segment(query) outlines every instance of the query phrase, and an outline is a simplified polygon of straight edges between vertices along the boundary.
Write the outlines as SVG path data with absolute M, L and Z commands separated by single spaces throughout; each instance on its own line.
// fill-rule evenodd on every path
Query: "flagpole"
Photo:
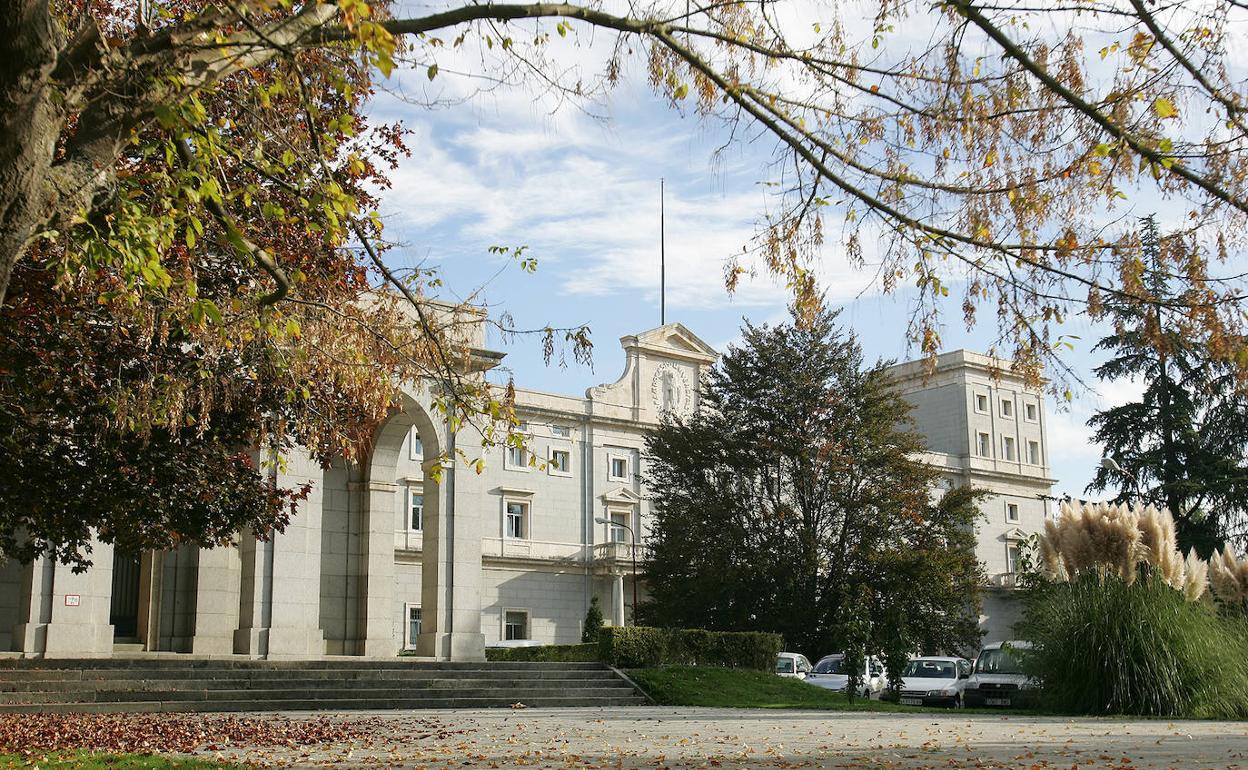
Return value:
M 660 305 L 661 326 L 665 324 L 665 180 L 661 177 L 660 184 L 661 189 L 660 204 Z

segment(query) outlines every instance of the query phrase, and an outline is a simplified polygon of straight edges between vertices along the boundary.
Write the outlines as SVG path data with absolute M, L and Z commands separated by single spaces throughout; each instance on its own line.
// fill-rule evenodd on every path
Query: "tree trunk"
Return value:
M 48 216 L 48 179 L 64 116 L 54 93 L 53 75 L 65 38 L 52 16 L 47 0 L 0 0 L 0 78 L 0 305 L 4 302 L 14 266 L 25 253 L 33 239 L 43 228 Z

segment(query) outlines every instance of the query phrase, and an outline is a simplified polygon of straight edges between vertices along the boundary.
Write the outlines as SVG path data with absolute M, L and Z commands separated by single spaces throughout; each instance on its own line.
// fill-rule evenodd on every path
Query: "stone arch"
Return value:
M 378 430 L 361 472 L 363 512 L 360 549 L 365 569 L 360 598 L 362 652 L 369 657 L 394 655 L 402 643 L 402 632 L 398 633 L 408 595 L 395 596 L 396 576 L 396 533 L 404 530 L 404 500 L 409 486 L 419 485 L 424 502 L 424 521 L 420 536 L 421 562 L 420 606 L 422 610 L 422 636 L 435 632 L 439 627 L 435 584 L 437 575 L 436 556 L 442 532 L 443 511 L 446 504 L 443 482 L 433 472 L 449 453 L 448 444 L 433 417 L 434 411 L 427 393 L 404 389 L 396 409 Z M 417 464 L 404 455 L 413 430 L 423 445 L 423 457 Z

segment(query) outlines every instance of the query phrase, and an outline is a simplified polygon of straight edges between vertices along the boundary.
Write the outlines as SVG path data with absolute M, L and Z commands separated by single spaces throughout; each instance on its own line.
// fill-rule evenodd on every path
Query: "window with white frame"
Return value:
M 529 503 L 517 501 L 507 501 L 505 505 L 504 533 L 506 538 L 525 539 L 529 538 Z
M 1016 458 L 1016 452 L 1015 439 L 1010 436 L 1002 436 L 1002 451 L 1004 459 L 1008 461 L 1014 461 Z
M 1041 461 L 1040 446 L 1038 441 L 1028 441 L 1028 463 L 1035 465 L 1040 465 Z
M 1027 421 L 1034 422 L 1038 421 L 1038 407 L 1036 403 L 1030 402 L 1025 404 L 1025 410 L 1024 414 Z
M 416 648 L 418 638 L 421 632 L 421 623 L 422 619 L 420 606 L 412 603 L 406 603 L 405 608 L 404 639 L 404 648 L 410 650 Z
M 549 473 L 556 475 L 561 475 L 566 476 L 571 475 L 571 454 L 570 450 L 551 447 L 549 452 L 548 467 Z
M 528 612 L 523 610 L 505 610 L 504 615 L 503 640 L 524 640 L 529 639 L 529 619 Z
M 1021 545 L 1016 542 L 1009 542 L 1006 547 L 1007 565 L 1007 573 L 1013 574 L 1018 572 L 1021 553 Z
M 550 425 L 551 435 L 558 437 L 569 438 L 571 435 L 571 427 L 563 425 L 554 425 Z
M 609 458 L 609 480 L 616 481 L 629 481 L 629 458 L 612 454 Z
M 504 468 L 511 470 L 528 470 L 528 455 L 527 450 L 521 447 L 512 446 L 505 447 L 504 462 Z
M 978 435 L 978 455 L 982 457 L 991 457 L 991 445 L 990 434 L 981 431 Z
M 610 512 L 610 522 L 608 534 L 609 542 L 616 543 L 626 543 L 630 542 L 628 528 L 630 525 L 630 516 L 627 512 L 617 511 Z
M 975 408 L 978 413 L 988 414 L 989 410 L 988 406 L 989 404 L 989 398 L 987 394 L 977 393 L 975 396 Z
M 414 531 L 423 531 L 423 490 L 419 487 L 409 487 L 407 491 L 407 521 L 408 529 Z
M 417 427 L 413 426 L 410 431 L 409 438 L 409 459 L 415 460 L 419 460 L 423 459 L 423 444 L 420 438 Z
M 1008 418 L 1013 416 L 1013 399 L 1008 397 L 1001 400 L 1000 404 L 1001 410 L 1001 415 Z
M 1019 522 L 1019 506 L 1015 503 L 1010 503 L 1006 502 L 1006 520 L 1009 522 Z

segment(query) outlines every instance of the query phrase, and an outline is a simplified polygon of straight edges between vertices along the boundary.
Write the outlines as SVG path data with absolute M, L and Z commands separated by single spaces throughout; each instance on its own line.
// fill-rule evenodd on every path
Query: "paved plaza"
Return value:
M 510 710 L 373 712 L 332 716 L 358 728 L 356 739 L 326 746 L 254 750 L 225 746 L 200 752 L 203 756 L 289 766 L 448 768 L 598 768 L 607 769 L 748 768 L 1115 768 L 1248 768 L 1248 723 L 1152 720 L 1047 718 L 950 713 L 892 714 L 651 707 L 618 709 L 514 709 Z

